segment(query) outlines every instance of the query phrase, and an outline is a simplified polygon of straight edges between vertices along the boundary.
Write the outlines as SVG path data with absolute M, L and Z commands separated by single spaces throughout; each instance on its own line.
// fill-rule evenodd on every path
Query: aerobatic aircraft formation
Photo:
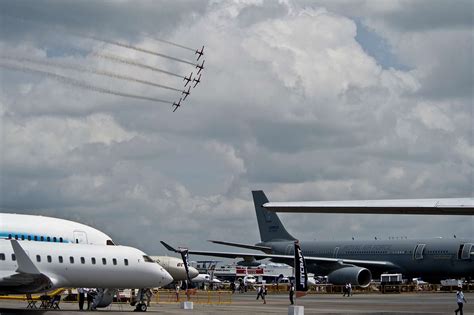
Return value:
M 205 61 L 204 58 L 200 65 L 198 62 L 195 67 L 197 70 L 196 75 L 193 76 L 194 71 L 190 73 L 187 77 L 185 76 L 183 77 L 183 81 L 185 81 L 184 88 L 181 93 L 181 96 L 185 95 L 184 96 L 184 97 L 179 98 L 179 101 L 175 102 L 173 102 L 173 112 L 175 112 L 181 105 L 181 101 L 184 101 L 191 94 L 190 89 L 191 91 L 191 86 L 194 82 L 194 85 L 192 86 L 193 90 L 201 81 L 202 70 L 204 70 L 204 63 Z M 204 45 L 200 50 L 196 48 L 195 55 L 198 55 L 196 61 L 200 61 L 199 60 L 204 54 Z M 187 91 L 186 87 L 188 87 Z
M 78 50 L 86 56 L 83 63 L 71 62 L 54 56 L 36 56 L 12 50 L 3 50 L 0 54 L 0 68 L 10 71 L 22 72 L 55 80 L 71 87 L 130 99 L 171 104 L 174 113 L 189 96 L 191 92 L 201 81 L 201 77 L 204 66 L 204 46 L 196 49 L 167 40 L 156 38 L 147 34 L 143 34 L 141 43 L 136 45 L 108 38 L 100 34 L 91 34 L 79 33 L 71 29 L 34 19 L 20 18 L 2 11 L 1 17 L 10 24 L 14 26 L 39 30 L 46 34 L 59 32 L 68 37 L 82 39 L 80 40 L 66 41 L 62 45 L 75 46 L 66 48 L 72 51 Z M 103 45 L 91 49 L 80 42 L 97 42 Z M 188 76 L 178 72 L 185 71 L 183 66 L 191 66 L 195 68 Z M 183 51 L 194 53 L 195 61 L 188 59 Z M 136 85 L 145 85 L 151 88 L 144 91 L 139 88 L 135 88 Z M 174 78 L 181 78 L 185 83 L 183 88 Z M 144 61 L 136 55 L 147 57 Z M 180 63 L 181 67 L 176 67 L 173 63 Z M 174 93 L 179 93 L 175 102 Z M 124 85 L 123 80 L 131 84 Z M 173 47 L 169 50 L 164 46 Z M 133 76 L 132 73 L 141 73 Z

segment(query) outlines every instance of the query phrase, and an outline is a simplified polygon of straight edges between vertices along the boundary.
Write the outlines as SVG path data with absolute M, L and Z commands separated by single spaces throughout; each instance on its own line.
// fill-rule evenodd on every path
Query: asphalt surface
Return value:
M 305 314 L 348 314 L 352 315 L 359 314 L 381 314 L 385 315 L 408 314 L 454 314 L 454 310 L 457 306 L 455 293 L 412 293 L 408 294 L 360 294 L 349 297 L 343 297 L 339 295 L 311 295 L 298 299 L 297 304 L 304 306 Z M 148 309 L 148 313 L 171 314 L 194 314 L 198 315 L 221 314 L 288 314 L 289 299 L 287 295 L 276 295 L 268 294 L 267 299 L 267 304 L 263 304 L 261 300 L 255 301 L 256 295 L 252 293 L 233 294 L 232 303 L 219 305 L 194 304 L 194 310 L 183 310 L 178 303 L 152 303 Z M 134 308 L 127 304 L 114 304 L 109 307 L 95 312 L 79 311 L 76 303 L 60 303 L 61 310 L 47 311 L 47 315 L 64 314 L 79 314 L 92 313 L 123 314 L 133 312 Z M 22 301 L 14 301 L 0 300 L 0 314 L 26 314 L 33 315 L 46 313 L 41 310 L 25 310 L 27 303 Z M 466 293 L 465 296 L 469 303 L 465 304 L 464 314 L 474 314 L 474 293 Z

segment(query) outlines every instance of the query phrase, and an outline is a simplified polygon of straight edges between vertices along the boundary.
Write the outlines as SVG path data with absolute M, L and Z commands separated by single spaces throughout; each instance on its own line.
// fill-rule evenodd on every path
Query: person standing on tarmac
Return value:
M 263 300 L 264 299 L 263 294 L 263 287 L 261 286 L 260 285 L 257 289 L 257 295 L 256 300 L 258 300 L 261 296 Z
M 176 302 L 179 302 L 179 294 L 180 288 L 179 284 L 176 284 L 175 288 Z
M 263 304 L 266 304 L 266 296 L 268 292 L 267 293 L 267 289 L 264 285 L 262 288 L 262 294 Z
M 84 288 L 79 288 L 77 289 L 78 295 L 78 302 L 79 310 L 82 311 L 83 311 L 84 303 L 85 299 L 85 295 Z
M 289 293 L 289 297 L 291 305 L 294 305 L 294 301 L 293 298 L 295 291 L 295 287 L 293 281 L 290 284 Z
M 458 286 L 458 291 L 456 292 L 456 296 L 458 307 L 459 308 L 455 310 L 455 314 L 457 315 L 459 311 L 460 315 L 463 315 L 463 307 L 464 303 L 468 303 L 467 302 L 462 291 L 462 286 Z

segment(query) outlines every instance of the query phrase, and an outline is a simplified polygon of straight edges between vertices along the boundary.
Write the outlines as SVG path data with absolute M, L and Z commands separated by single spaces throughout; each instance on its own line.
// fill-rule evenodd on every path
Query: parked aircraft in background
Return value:
M 328 282 L 335 284 L 344 284 L 349 282 L 354 285 L 367 286 L 373 277 L 377 277 L 383 272 L 402 273 L 408 278 L 421 278 L 426 281 L 435 282 L 448 278 L 474 278 L 474 254 L 473 250 L 474 240 L 470 239 L 448 239 L 436 238 L 434 239 L 351 241 L 301 241 L 300 245 L 307 264 L 308 271 L 318 276 L 328 276 Z M 255 264 L 255 260 L 269 259 L 275 262 L 281 262 L 293 266 L 294 258 L 294 237 L 287 232 L 276 213 L 267 211 L 263 206 L 268 200 L 262 191 L 252 191 L 261 240 L 262 241 L 254 245 L 220 241 L 213 241 L 219 244 L 263 251 L 264 254 L 245 252 L 247 253 L 212 251 L 205 251 L 189 250 L 189 254 L 231 258 L 243 258 L 241 265 L 246 263 L 250 265 Z M 170 246 L 166 244 L 167 249 L 175 250 Z
M 111 237 L 96 229 L 80 223 L 62 219 L 44 216 L 20 214 L 0 213 L 0 239 L 10 239 L 62 243 L 92 244 L 93 245 L 115 245 Z
M 210 283 L 217 284 L 221 283 L 221 281 L 215 278 L 213 278 L 208 274 L 198 274 L 197 276 L 190 280 L 195 283 Z
M 0 244 L 0 294 L 17 294 L 43 292 L 48 290 L 65 287 L 70 288 L 86 287 L 133 288 L 147 288 L 164 286 L 173 280 L 169 273 L 141 251 L 132 247 L 116 246 L 91 245 L 27 241 L 7 240 L 1 239 Z
M 255 276 L 251 275 L 246 275 L 248 276 L 245 276 L 243 280 L 244 284 L 251 285 L 256 284 L 257 280 Z
M 175 281 L 187 280 L 186 272 L 184 266 L 183 259 L 169 256 L 150 256 L 154 260 L 169 272 Z M 199 273 L 197 269 L 189 265 L 188 269 L 189 273 L 189 277 L 192 279 L 199 275 Z

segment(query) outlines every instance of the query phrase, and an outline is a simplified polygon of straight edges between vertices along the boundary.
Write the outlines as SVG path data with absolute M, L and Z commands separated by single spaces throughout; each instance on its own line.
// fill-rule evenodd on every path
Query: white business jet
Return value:
M 0 240 L 0 294 L 6 294 L 43 292 L 47 290 L 64 287 L 102 287 L 121 288 L 126 287 L 143 288 L 158 287 L 170 283 L 173 279 L 164 269 L 141 251 L 132 247 L 120 246 L 104 246 L 39 242 L 18 241 L 13 239 L 11 240 Z
M 116 245 L 110 236 L 92 227 L 76 222 L 52 217 L 32 215 L 0 213 L 0 239 L 10 239 L 62 243 L 90 244 L 99 245 Z M 179 281 L 187 279 L 183 262 L 181 258 L 166 256 L 152 256 L 151 258 L 163 267 L 172 276 L 175 281 Z M 196 277 L 199 273 L 196 269 L 190 266 L 189 271 L 190 278 Z

